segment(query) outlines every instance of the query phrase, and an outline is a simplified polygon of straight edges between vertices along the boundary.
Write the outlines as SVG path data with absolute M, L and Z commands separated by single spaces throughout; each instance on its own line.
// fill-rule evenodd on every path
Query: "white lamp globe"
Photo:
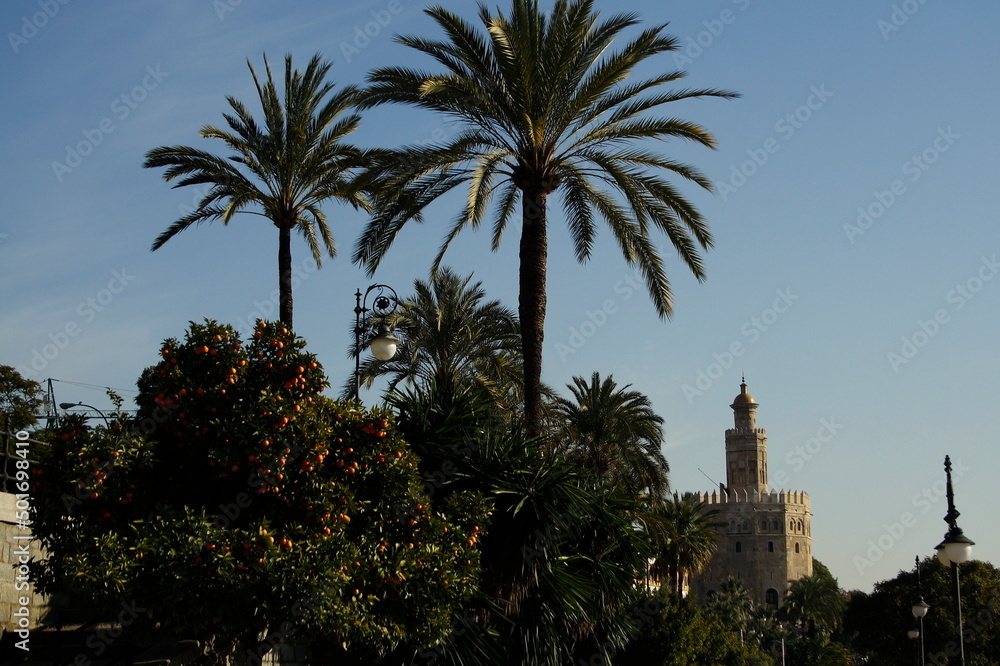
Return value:
M 380 361 L 389 361 L 395 354 L 398 346 L 402 341 L 392 335 L 387 326 L 383 324 L 380 328 L 380 332 L 370 343 L 373 356 Z
M 972 548 L 972 544 L 968 543 L 947 543 L 944 549 L 949 560 L 959 564 L 966 562 L 971 558 Z

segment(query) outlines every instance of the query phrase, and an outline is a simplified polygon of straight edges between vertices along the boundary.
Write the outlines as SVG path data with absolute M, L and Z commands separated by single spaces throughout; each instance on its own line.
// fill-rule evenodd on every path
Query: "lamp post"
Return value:
M 923 619 L 926 615 L 930 607 L 925 601 L 922 596 L 919 556 L 915 556 L 915 564 L 917 577 L 918 591 L 917 599 L 911 607 L 911 611 L 914 617 L 919 623 L 919 636 L 920 640 L 919 659 L 918 663 L 922 666 L 925 662 L 924 623 Z
M 397 347 L 402 341 L 392 335 L 391 331 L 385 320 L 395 311 L 398 304 L 398 296 L 391 287 L 381 284 L 376 284 L 367 288 L 363 296 L 359 288 L 356 294 L 355 318 L 355 400 L 360 402 L 360 359 L 362 348 L 362 335 L 375 333 L 368 342 L 376 359 L 383 361 L 390 360 L 395 354 Z M 376 329 L 373 325 L 372 320 L 377 317 L 382 320 Z M 368 299 L 374 290 L 376 292 L 369 308 Z
M 60 409 L 68 410 L 77 407 L 85 407 L 96 411 L 104 420 L 109 430 L 110 430 L 110 423 L 105 413 L 101 410 L 91 405 L 80 402 L 77 403 L 63 402 L 59 404 Z
M 975 543 L 965 535 L 956 523 L 960 513 L 955 509 L 951 470 L 950 456 L 945 456 L 945 468 L 947 481 L 946 492 L 948 511 L 944 518 L 949 528 L 943 540 L 936 548 L 938 558 L 943 564 L 951 566 L 952 582 L 959 651 L 959 659 L 958 663 L 964 666 L 965 662 L 961 602 L 961 595 L 959 565 L 971 558 L 971 548 Z

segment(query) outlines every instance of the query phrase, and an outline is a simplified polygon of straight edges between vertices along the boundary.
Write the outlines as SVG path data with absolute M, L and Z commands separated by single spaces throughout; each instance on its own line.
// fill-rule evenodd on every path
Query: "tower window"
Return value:
M 766 591 L 765 596 L 765 601 L 767 605 L 775 607 L 778 605 L 778 594 L 775 589 L 771 588 Z
M 771 541 L 769 541 L 768 544 L 768 552 L 774 552 L 774 543 Z
M 735 552 L 737 553 L 741 553 L 742 551 L 741 544 L 742 543 L 737 541 L 735 544 Z
M 795 553 L 799 553 L 800 551 L 800 547 L 799 543 L 796 542 L 794 545 L 794 551 Z

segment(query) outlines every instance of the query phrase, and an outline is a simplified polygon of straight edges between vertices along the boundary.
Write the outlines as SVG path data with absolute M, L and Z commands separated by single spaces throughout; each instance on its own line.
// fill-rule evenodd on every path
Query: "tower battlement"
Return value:
M 766 435 L 766 430 L 763 428 L 731 428 L 733 429 L 728 429 L 724 432 L 727 436 L 743 434 L 755 434 Z
M 794 490 L 780 491 L 773 489 L 762 493 L 755 490 L 737 489 L 728 489 L 727 491 L 699 492 L 695 493 L 696 500 L 708 505 L 731 504 L 742 503 L 777 504 L 789 506 L 802 506 L 807 512 L 810 507 L 810 498 L 807 492 Z

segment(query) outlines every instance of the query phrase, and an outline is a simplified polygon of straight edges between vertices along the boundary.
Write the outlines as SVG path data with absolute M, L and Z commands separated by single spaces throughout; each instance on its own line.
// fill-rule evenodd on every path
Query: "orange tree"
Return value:
M 33 474 L 33 531 L 49 555 L 31 566 L 32 576 L 42 592 L 70 591 L 110 613 L 133 609 L 124 620 L 151 631 L 158 628 L 171 637 L 200 639 L 209 654 L 261 655 L 279 641 L 322 645 L 338 663 L 370 660 L 437 640 L 447 633 L 454 613 L 475 590 L 479 567 L 477 544 L 485 507 L 471 492 L 432 506 L 420 483 L 414 454 L 395 430 L 390 414 L 330 400 L 320 394 L 328 384 L 320 366 L 297 337 L 280 324 L 259 323 L 246 345 L 231 328 L 209 322 L 191 325 L 183 342 L 169 339 L 161 346 L 162 361 L 141 373 L 136 417 L 119 414 L 108 428 L 89 429 L 80 419 L 67 419 L 53 436 Z

